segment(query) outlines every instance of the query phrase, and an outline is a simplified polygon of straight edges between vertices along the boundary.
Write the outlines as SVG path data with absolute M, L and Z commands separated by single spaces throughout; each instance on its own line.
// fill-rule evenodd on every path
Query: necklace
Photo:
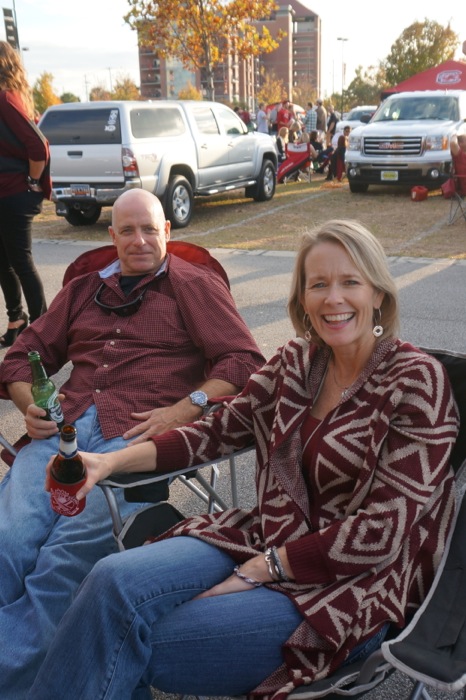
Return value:
M 335 384 L 341 392 L 341 399 L 345 399 L 347 396 L 351 387 L 354 383 L 355 380 L 352 381 L 351 384 L 347 385 L 348 386 L 341 385 L 338 381 L 336 377 L 335 364 L 336 363 L 332 362 L 332 371 L 333 377 Z

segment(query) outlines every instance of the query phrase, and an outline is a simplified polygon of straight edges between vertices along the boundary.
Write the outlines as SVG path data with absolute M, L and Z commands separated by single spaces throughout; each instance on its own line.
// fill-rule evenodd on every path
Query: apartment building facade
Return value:
M 314 95 L 319 95 L 321 88 L 321 22 L 318 15 L 297 0 L 288 0 L 288 4 L 279 6 L 270 18 L 257 23 L 259 27 L 265 25 L 274 37 L 281 29 L 285 34 L 277 49 L 270 53 L 242 61 L 229 54 L 223 63 L 216 66 L 214 79 L 215 99 L 223 102 L 245 104 L 250 110 L 256 107 L 256 96 L 267 73 L 273 74 L 276 79 L 282 81 L 286 95 L 291 95 L 294 87 L 305 85 Z M 204 83 L 201 71 L 189 71 L 177 60 L 159 58 L 157 54 L 146 47 L 139 47 L 139 58 L 141 95 L 145 99 L 167 99 L 176 98 L 180 90 L 184 88 L 190 83 L 202 92 Z

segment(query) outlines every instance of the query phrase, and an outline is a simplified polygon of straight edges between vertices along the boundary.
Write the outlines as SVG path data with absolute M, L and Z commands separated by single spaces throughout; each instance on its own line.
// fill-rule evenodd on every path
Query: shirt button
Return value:
M 104 364 L 103 366 L 104 368 L 108 368 L 108 364 Z
M 116 331 L 117 334 L 121 333 L 121 329 L 117 328 Z
M 100 389 L 96 389 L 95 392 L 95 393 L 99 394 L 97 393 L 101 393 L 101 390 Z
M 110 341 L 110 345 L 112 346 L 115 345 L 115 341 Z

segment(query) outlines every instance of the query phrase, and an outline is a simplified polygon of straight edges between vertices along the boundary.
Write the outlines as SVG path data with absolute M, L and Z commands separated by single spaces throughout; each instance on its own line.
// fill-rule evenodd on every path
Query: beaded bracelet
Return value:
M 239 567 L 239 565 L 238 565 L 234 567 L 233 571 L 239 578 L 243 580 L 250 585 L 251 585 L 257 588 L 263 585 L 263 583 L 255 579 L 251 578 L 240 572 Z

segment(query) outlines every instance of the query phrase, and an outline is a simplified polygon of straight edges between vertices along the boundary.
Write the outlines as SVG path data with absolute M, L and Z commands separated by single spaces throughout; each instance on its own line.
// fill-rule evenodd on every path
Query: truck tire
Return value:
M 257 184 L 254 186 L 246 188 L 245 193 L 246 197 L 251 197 L 256 201 L 268 201 L 272 199 L 274 195 L 276 186 L 276 171 L 273 163 L 269 160 L 264 160 L 261 169 Z
M 174 229 L 187 227 L 192 217 L 194 200 L 191 186 L 187 179 L 181 175 L 177 175 L 170 180 L 165 195 L 165 214 Z
M 355 183 L 350 181 L 349 186 L 351 193 L 366 193 L 368 190 L 369 185 L 366 183 Z
M 98 220 L 101 213 L 102 207 L 98 205 L 92 205 L 82 209 L 69 208 L 67 213 L 64 217 L 71 225 L 76 226 L 94 225 Z

